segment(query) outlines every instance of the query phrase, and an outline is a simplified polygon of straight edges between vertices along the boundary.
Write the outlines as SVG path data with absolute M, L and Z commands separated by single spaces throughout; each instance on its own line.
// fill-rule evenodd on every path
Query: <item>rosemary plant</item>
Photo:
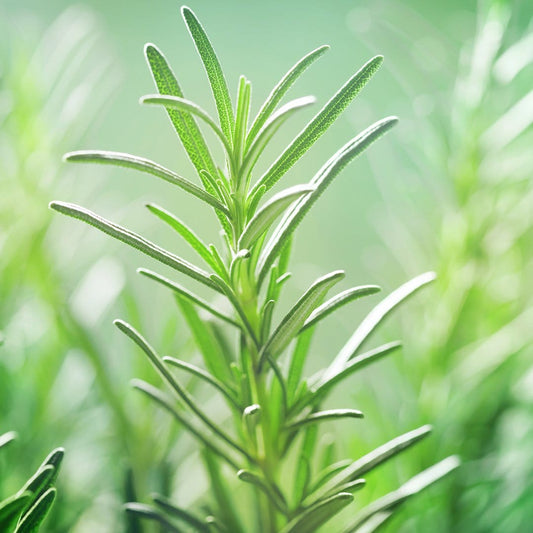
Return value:
M 51 508 L 56 496 L 56 490 L 54 486 L 65 451 L 60 447 L 51 452 L 34 474 L 18 492 L 0 502 L 0 531 L 7 533 L 32 533 L 38 531 Z M 13 431 L 0 435 L 0 449 L 12 442 L 17 437 Z
M 180 188 L 213 208 L 222 229 L 223 248 L 205 244 L 180 218 L 153 203 L 147 206 L 150 212 L 174 229 L 196 251 L 206 268 L 196 266 L 135 233 L 75 204 L 53 201 L 50 208 L 90 224 L 227 299 L 233 311 L 229 313 L 162 274 L 142 268 L 138 272 L 173 291 L 200 347 L 205 369 L 172 357 L 161 357 L 135 327 L 120 319 L 114 324 L 143 351 L 168 387 L 166 392 L 138 379 L 132 385 L 167 411 L 196 438 L 202 450 L 212 499 L 192 511 L 175 506 L 165 497 L 156 495 L 153 505 L 129 503 L 127 511 L 159 522 L 165 530 L 223 531 L 314 532 L 354 501 L 354 492 L 364 487 L 363 475 L 430 434 L 428 425 L 409 431 L 354 461 L 334 463 L 332 458 L 317 459 L 317 436 L 320 425 L 330 420 L 362 418 L 363 414 L 354 408 L 326 409 L 322 407 L 332 390 L 359 369 L 396 351 L 401 344 L 394 342 L 363 352 L 368 337 L 390 311 L 434 278 L 432 273 L 423 274 L 400 287 L 376 306 L 325 369 L 310 378 L 304 378 L 304 366 L 314 332 L 320 322 L 342 306 L 380 290 L 374 285 L 354 286 L 327 299 L 328 292 L 346 276 L 338 270 L 317 279 L 277 323 L 272 319 L 284 285 L 291 275 L 288 271 L 292 236 L 315 202 L 348 163 L 397 123 L 395 116 L 380 120 L 349 141 L 323 165 L 309 182 L 282 190 L 265 201 L 265 197 L 350 104 L 382 64 L 381 55 L 368 60 L 321 109 L 259 178 L 255 175 L 256 164 L 274 134 L 290 116 L 314 103 L 313 97 L 298 98 L 280 106 L 282 99 L 300 75 L 328 50 L 326 45 L 315 49 L 293 66 L 271 92 L 254 119 L 250 121 L 251 83 L 242 75 L 234 108 L 222 69 L 208 36 L 192 11 L 184 6 L 181 12 L 207 73 L 218 115 L 218 122 L 195 103 L 185 98 L 176 78 L 162 53 L 151 43 L 144 50 L 159 94 L 144 96 L 140 103 L 164 107 L 201 181 L 202 188 L 173 171 L 143 157 L 108 151 L 78 151 L 65 155 L 67 161 L 117 165 L 152 174 Z M 410 480 L 398 490 L 381 498 L 339 527 L 348 531 L 374 531 L 403 501 L 456 467 L 457 459 L 452 456 Z M 178 376 L 182 371 L 210 384 L 225 402 L 234 428 L 218 421 L 186 390 Z M 223 166 L 215 160 L 196 121 L 200 121 L 216 135 L 225 154 Z M 253 519 L 231 488 L 239 481 L 249 486 L 255 512 Z M 211 314 L 214 321 L 237 339 L 234 351 L 199 313 L 200 309 Z

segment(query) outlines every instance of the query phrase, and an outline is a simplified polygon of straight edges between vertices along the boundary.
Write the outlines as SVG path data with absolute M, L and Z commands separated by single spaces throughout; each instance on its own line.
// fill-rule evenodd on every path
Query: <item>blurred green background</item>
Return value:
M 378 496 L 449 453 L 460 454 L 464 462 L 458 473 L 418 498 L 387 526 L 390 531 L 527 532 L 533 522 L 533 227 L 532 223 L 533 117 L 533 9 L 530 2 L 416 1 L 240 1 L 192 0 L 187 4 L 198 14 L 213 41 L 233 91 L 242 72 L 252 81 L 255 110 L 276 82 L 298 58 L 324 42 L 333 48 L 295 86 L 294 95 L 314 94 L 321 104 L 369 57 L 383 53 L 385 66 L 336 124 L 287 177 L 295 183 L 305 182 L 338 147 L 373 121 L 391 114 L 400 116 L 401 124 L 346 170 L 302 226 L 296 242 L 290 297 L 296 297 L 318 274 L 344 267 L 348 285 L 377 282 L 387 292 L 421 271 L 436 270 L 439 280 L 390 319 L 381 334 L 384 340 L 403 339 L 403 354 L 365 371 L 344 390 L 367 415 L 355 435 L 347 424 L 338 426 L 341 455 L 352 458 L 421 423 L 434 423 L 435 436 L 370 479 L 366 498 Z M 20 437 L 0 461 L 0 496 L 15 490 L 53 446 L 64 445 L 68 451 L 59 481 L 59 498 L 46 530 L 82 532 L 127 530 L 120 504 L 135 495 L 141 500 L 155 489 L 171 494 L 183 505 L 194 502 L 206 484 L 194 460 L 194 444 L 129 388 L 130 378 L 153 374 L 111 325 L 118 315 L 134 322 L 167 353 L 196 354 L 187 329 L 168 295 L 135 276 L 135 268 L 149 261 L 79 224 L 53 216 L 46 206 L 52 198 L 83 204 L 189 258 L 189 250 L 152 222 L 142 206 L 149 198 L 177 212 L 208 240 L 218 239 L 211 214 L 164 185 L 128 171 L 66 166 L 60 160 L 65 151 L 86 148 L 125 151 L 145 156 L 190 176 L 190 166 L 162 111 L 138 106 L 139 96 L 155 91 L 143 56 L 143 43 L 152 41 L 166 53 L 187 94 L 210 111 L 215 110 L 201 65 L 173 0 L 147 2 L 0 0 L 0 326 L 5 342 L 0 348 L 0 433 L 15 429 Z M 342 311 L 337 322 L 323 328 L 314 348 L 314 364 L 334 355 L 369 309 L 366 303 Z M 310 117 L 298 116 L 269 150 L 272 157 Z

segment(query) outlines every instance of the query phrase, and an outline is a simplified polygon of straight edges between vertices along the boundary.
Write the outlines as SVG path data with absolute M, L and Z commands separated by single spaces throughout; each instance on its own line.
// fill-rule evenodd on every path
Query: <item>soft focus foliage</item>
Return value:
M 301 240 L 293 250 L 294 288 L 287 284 L 287 295 L 294 300 L 319 273 L 313 262 L 332 267 L 349 263 L 350 278 L 385 283 L 388 290 L 424 270 L 437 270 L 438 280 L 381 330 L 378 340 L 404 339 L 404 351 L 364 371 L 331 402 L 360 406 L 367 417 L 354 433 L 350 424 L 323 425 L 322 447 L 344 457 L 357 457 L 393 436 L 431 421 L 437 435 L 367 479 L 367 487 L 355 495 L 360 506 L 396 488 L 436 459 L 458 453 L 464 460 L 456 475 L 429 489 L 383 527 L 391 531 L 426 531 L 428 521 L 436 531 L 500 531 L 522 533 L 532 521 L 531 463 L 533 446 L 531 341 L 532 237 L 531 211 L 532 72 L 531 7 L 528 1 L 427 3 L 415 0 L 360 3 L 340 0 L 334 7 L 313 1 L 285 3 L 283 21 L 277 1 L 260 7 L 231 0 L 224 3 L 191 0 L 193 8 L 206 20 L 233 79 L 244 70 L 253 72 L 255 94 L 252 109 L 267 95 L 258 90 L 282 73 L 305 47 L 332 41 L 329 75 L 308 73 L 300 88 L 324 101 L 348 70 L 379 50 L 388 59 L 373 87 L 315 147 L 316 161 L 325 160 L 338 145 L 338 139 L 362 128 L 379 112 L 400 114 L 400 127 L 358 161 L 359 181 L 341 180 L 301 228 Z M 58 482 L 58 497 L 48 521 L 49 531 L 114 531 L 124 529 L 123 501 L 147 501 L 150 491 L 171 494 L 185 508 L 202 496 L 206 485 L 192 439 L 180 433 L 177 446 L 174 424 L 128 388 L 130 376 L 153 379 L 152 371 L 109 324 L 118 313 L 128 317 L 164 353 L 199 365 L 201 356 L 170 298 L 133 274 L 138 257 L 75 225 L 54 221 L 46 206 L 53 197 L 73 198 L 153 236 L 188 259 L 194 257 L 154 223 L 133 216 L 125 204 L 146 200 L 147 181 L 133 172 L 60 164 L 62 153 L 88 144 L 134 151 L 163 161 L 170 168 L 188 168 L 183 150 L 176 148 L 167 132 L 156 136 L 157 112 L 134 110 L 137 93 L 152 90 L 138 46 L 145 40 L 159 38 L 181 77 L 191 71 L 185 92 L 204 103 L 209 96 L 199 73 L 195 79 L 196 59 L 175 30 L 177 5 L 169 0 L 148 13 L 144 2 L 131 2 L 128 10 L 88 0 L 102 18 L 98 27 L 87 9 L 69 9 L 45 33 L 25 9 L 48 22 L 71 2 L 4 1 L 0 9 L 0 327 L 5 343 L 0 348 L 0 433 L 15 429 L 19 440 L 2 453 L 2 497 L 17 492 L 51 448 L 61 445 L 68 449 Z M 310 373 L 322 367 L 362 317 L 356 304 L 338 311 L 338 318 L 325 320 L 308 361 Z M 199 233 L 213 243 L 218 238 L 202 221 L 209 218 L 153 180 L 149 197 L 180 206 L 180 218 L 199 217 Z M 218 407 L 209 387 L 193 379 L 187 383 L 210 411 Z M 301 170 L 289 173 L 288 183 L 305 182 L 315 169 L 303 159 Z M 255 62 L 260 42 L 282 35 L 260 54 L 269 61 Z M 140 531 L 140 522 L 128 522 L 130 531 Z M 236 52 L 238 39 L 250 40 Z

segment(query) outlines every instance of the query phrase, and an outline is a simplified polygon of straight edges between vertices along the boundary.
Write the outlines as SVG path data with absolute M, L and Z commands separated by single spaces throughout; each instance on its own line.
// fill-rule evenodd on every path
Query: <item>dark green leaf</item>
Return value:
M 17 526 L 15 533 L 32 533 L 37 532 L 50 510 L 56 497 L 56 488 L 50 488 L 44 492 L 36 502 L 26 513 Z
M 288 513 L 287 505 L 284 497 L 278 487 L 273 486 L 261 477 L 247 470 L 241 470 L 236 474 L 240 480 L 247 483 L 253 484 L 263 492 L 278 509 L 283 515 Z
M 0 502 L 0 530 L 8 532 L 12 530 L 13 526 L 15 525 L 23 511 L 31 500 L 32 495 L 28 492 L 24 493 L 18 493 Z

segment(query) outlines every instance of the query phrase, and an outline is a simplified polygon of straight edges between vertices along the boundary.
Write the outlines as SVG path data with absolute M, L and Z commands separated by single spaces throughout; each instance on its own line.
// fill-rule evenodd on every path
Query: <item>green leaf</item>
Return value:
M 329 49 L 329 45 L 323 45 L 306 55 L 291 68 L 274 88 L 271 92 L 259 111 L 258 114 L 251 127 L 247 139 L 247 147 L 249 147 L 254 140 L 257 134 L 262 128 L 264 124 L 271 115 L 283 97 L 293 84 L 314 61 L 320 57 L 323 53 Z
M 392 517 L 393 513 L 391 512 L 381 512 L 375 514 L 370 518 L 361 526 L 357 528 L 357 533 L 373 533 L 379 529 L 388 519 Z M 344 532 L 344 533 L 348 533 L 349 530 Z
M 189 228 L 179 219 L 174 215 L 166 210 L 154 204 L 150 203 L 145 206 L 155 215 L 166 223 L 182 236 L 186 241 L 211 268 L 216 272 L 220 274 L 218 264 L 213 257 L 209 249 L 193 231 Z
M 333 409 L 331 410 L 315 412 L 306 417 L 287 424 L 286 429 L 290 431 L 301 428 L 303 426 L 311 424 L 319 423 L 323 421 L 334 420 L 344 418 L 363 418 L 364 416 L 362 412 L 354 409 Z
M 305 362 L 310 346 L 314 329 L 308 329 L 299 335 L 291 357 L 291 359 L 287 382 L 287 390 L 289 402 L 293 402 L 296 391 L 301 378 Z
M 288 512 L 287 504 L 283 495 L 277 486 L 274 486 L 270 484 L 263 478 L 249 471 L 241 469 L 237 472 L 237 476 L 241 481 L 252 484 L 261 490 L 277 508 L 281 513 L 286 515 Z
M 259 285 L 263 280 L 271 265 L 282 250 L 288 240 L 305 215 L 332 181 L 344 168 L 350 162 L 376 140 L 395 125 L 398 120 L 394 117 L 389 117 L 377 122 L 358 135 L 339 150 L 319 171 L 310 182 L 317 189 L 294 204 L 283 217 L 266 245 L 260 257 L 258 267 L 258 279 Z
M 139 268 L 137 272 L 169 288 L 210 313 L 214 316 L 241 329 L 241 325 L 231 317 L 214 307 L 209 303 L 191 292 L 187 289 L 163 276 L 144 268 Z
M 13 431 L 10 431 L 0 435 L 0 448 L 4 447 L 17 438 L 17 433 Z
M 258 159 L 263 152 L 269 141 L 287 119 L 297 111 L 311 105 L 316 101 L 314 97 L 309 96 L 296 99 L 284 105 L 267 120 L 247 152 L 243 163 L 241 172 L 244 176 L 248 177 Z M 260 187 L 256 187 L 255 194 Z M 265 190 L 269 187 L 265 186 Z
M 80 151 L 70 152 L 64 155 L 64 160 L 68 162 L 76 162 L 108 164 L 137 170 L 151 174 L 177 186 L 227 215 L 229 211 L 216 197 L 202 189 L 193 183 L 174 172 L 150 160 L 125 153 L 106 151 L 95 151 L 86 150 Z
M 349 493 L 341 492 L 314 505 L 305 511 L 282 529 L 281 533 L 314 533 L 320 527 L 332 518 L 353 501 L 354 497 Z
M 344 271 L 335 271 L 316 280 L 285 316 L 262 350 L 261 361 L 264 361 L 268 357 L 276 358 L 298 333 L 304 323 L 315 308 L 323 299 L 331 287 L 340 281 L 344 276 Z
M 173 533 L 184 533 L 184 530 L 178 528 L 156 509 L 149 505 L 131 502 L 124 505 L 125 512 L 127 512 L 158 523 L 165 528 L 163 530 Z
M 50 488 L 43 493 L 32 507 L 27 512 L 19 523 L 16 528 L 15 533 L 33 533 L 38 531 L 42 523 L 48 514 L 54 502 L 57 492 L 55 488 Z
M 229 140 L 207 112 L 193 102 L 186 99 L 174 96 L 164 95 L 147 95 L 140 98 L 140 103 L 145 104 L 149 104 L 162 105 L 166 107 L 179 109 L 195 115 L 200 118 L 210 126 L 213 131 L 221 141 L 229 157 L 232 153 L 232 148 Z
M 211 435 L 207 434 L 186 416 L 176 409 L 175 404 L 170 397 L 155 387 L 142 380 L 136 379 L 131 381 L 131 385 L 167 411 L 181 424 L 203 445 L 211 449 L 213 453 L 225 460 L 232 468 L 238 469 L 236 461 L 215 443 Z
M 310 387 L 310 393 L 313 397 L 315 401 L 322 400 L 326 394 L 330 391 L 332 387 L 355 372 L 380 359 L 388 355 L 401 348 L 402 344 L 397 341 L 388 343 L 360 355 L 348 362 L 344 368 L 330 377 L 322 377 L 316 385 Z
M 276 218 L 292 203 L 303 196 L 315 190 L 314 186 L 304 185 L 299 185 L 285 189 L 277 194 L 264 205 L 255 215 L 245 227 L 238 243 L 239 249 L 248 248 L 265 232 L 270 228 Z
M 357 352 L 375 329 L 392 310 L 421 288 L 431 282 L 435 280 L 436 276 L 434 272 L 427 272 L 416 277 L 404 284 L 394 291 L 377 305 L 365 318 L 328 368 L 323 379 L 327 380 L 342 371 L 348 362 Z
M 441 479 L 457 468 L 461 464 L 457 456 L 450 456 L 413 477 L 405 483 L 398 489 L 373 502 L 361 511 L 352 524 L 347 528 L 346 533 L 357 532 L 361 531 L 361 526 L 365 524 L 369 519 L 378 514 L 392 511 L 411 497 L 417 494 L 432 484 Z
M 234 119 L 232 106 L 226 81 L 221 66 L 214 50 L 202 26 L 194 14 L 188 7 L 184 6 L 182 9 L 182 14 L 201 58 L 209 80 L 219 116 L 220 124 L 222 130 L 231 143 L 233 139 L 233 131 Z
M 116 224 L 111 222 L 87 209 L 77 205 L 63 202 L 51 202 L 49 207 L 63 214 L 79 219 L 109 235 L 131 246 L 166 265 L 171 267 L 180 272 L 185 274 L 211 288 L 218 290 L 218 288 L 209 277 L 208 273 L 158 246 L 139 235 Z
M 204 170 L 208 171 L 211 175 L 216 175 L 217 170 L 203 137 L 193 117 L 188 113 L 176 109 L 166 108 L 167 112 L 174 127 L 191 161 L 199 174 Z M 145 54 L 155 82 L 159 92 L 164 95 L 170 95 L 183 98 L 184 96 L 171 68 L 162 53 L 152 44 L 145 45 Z
M 186 371 L 198 377 L 215 388 L 220 392 L 229 400 L 230 404 L 236 408 L 239 413 L 243 409 L 236 400 L 233 393 L 224 383 L 217 379 L 207 372 L 191 364 L 172 357 L 167 356 L 163 357 L 163 361 L 171 365 Z
M 305 127 L 254 186 L 254 190 L 262 184 L 266 185 L 267 190 L 274 186 L 277 182 L 300 158 L 329 127 L 346 108 L 366 84 L 378 69 L 383 61 L 383 56 L 376 56 L 369 61 L 355 74 L 345 84 Z
M 192 526 L 197 531 L 202 532 L 208 532 L 209 529 L 205 522 L 191 513 L 176 506 L 165 497 L 156 494 L 152 496 L 153 502 L 169 514 Z
M 251 83 L 243 76 L 241 76 L 239 82 L 237 105 L 236 110 L 235 126 L 234 151 L 233 149 L 235 163 L 236 162 L 240 165 L 244 151 L 244 146 L 247 129 L 251 95 Z
M 215 377 L 224 382 L 228 382 L 231 378 L 231 373 L 229 367 L 231 360 L 230 356 L 223 351 L 220 346 L 209 321 L 202 320 L 197 311 L 191 303 L 180 296 L 177 296 L 177 301 L 180 308 L 193 335 L 195 341 L 203 357 L 204 363 L 206 367 Z
M 16 523 L 25 508 L 31 500 L 31 493 L 28 492 L 24 493 L 18 493 L 0 502 L 0 531 L 11 531 L 12 528 Z
M 319 321 L 323 319 L 344 305 L 365 296 L 373 294 L 380 291 L 380 287 L 372 285 L 367 285 L 365 286 L 355 287 L 342 292 L 334 296 L 319 307 L 312 313 L 302 327 L 302 331 L 314 325 Z
M 196 416 L 204 424 L 216 435 L 222 440 L 241 453 L 247 458 L 251 459 L 249 455 L 246 451 L 211 420 L 200 408 L 192 397 L 177 381 L 161 360 L 155 351 L 141 335 L 129 324 L 121 320 L 115 320 L 114 323 L 118 329 L 135 342 L 147 356 L 150 361 L 159 374 L 175 393 L 187 406 Z
M 218 505 L 219 514 L 222 522 L 231 533 L 238 533 L 244 531 L 239 521 L 238 514 L 234 508 L 235 501 L 233 491 L 227 485 L 224 477 L 221 472 L 220 467 L 214 456 L 207 449 L 203 451 L 203 457 L 209 478 L 209 485 L 212 493 Z
M 354 462 L 349 466 L 343 469 L 315 492 L 309 496 L 305 503 L 319 500 L 335 490 L 344 484 L 360 477 L 384 462 L 428 436 L 432 428 L 428 424 L 398 437 L 377 448 Z

